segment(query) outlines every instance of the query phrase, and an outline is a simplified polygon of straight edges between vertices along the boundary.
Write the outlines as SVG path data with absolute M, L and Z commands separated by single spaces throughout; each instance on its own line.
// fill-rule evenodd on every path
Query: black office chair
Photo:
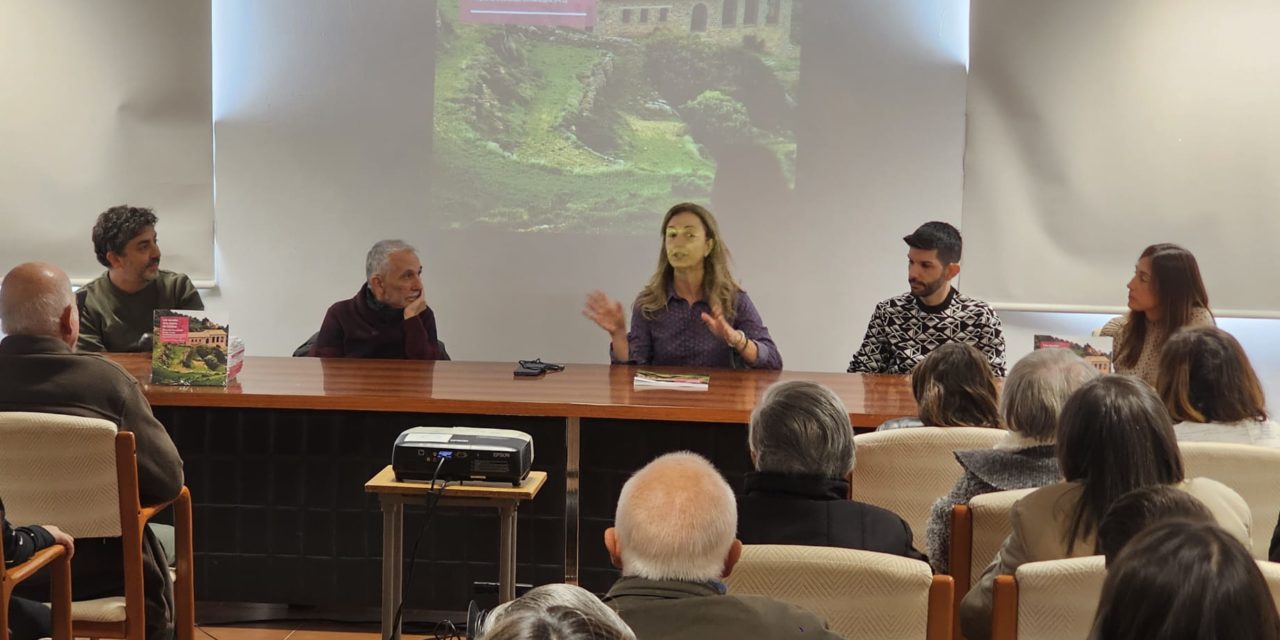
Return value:
M 292 356 L 295 357 L 307 357 L 309 354 L 311 349 L 318 338 L 319 332 L 317 331 L 308 338 L 298 347 L 293 351 Z

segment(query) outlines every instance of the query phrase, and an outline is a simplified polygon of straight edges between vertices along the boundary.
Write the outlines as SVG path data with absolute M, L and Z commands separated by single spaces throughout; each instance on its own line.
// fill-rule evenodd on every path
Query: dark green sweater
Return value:
M 141 290 L 131 294 L 123 292 L 111 282 L 107 273 L 85 285 L 76 293 L 80 316 L 80 333 L 76 348 L 81 351 L 94 351 L 121 352 L 150 350 L 149 340 L 144 343 L 142 338 L 153 331 L 153 312 L 158 309 L 204 310 L 204 305 L 195 287 L 186 275 L 160 269 L 156 279 Z

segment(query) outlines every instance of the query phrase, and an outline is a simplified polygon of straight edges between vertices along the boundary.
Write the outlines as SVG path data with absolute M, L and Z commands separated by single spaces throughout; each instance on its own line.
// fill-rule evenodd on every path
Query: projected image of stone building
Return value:
M 601 35 L 623 37 L 640 37 L 661 29 L 694 33 L 726 45 L 742 44 L 755 39 L 770 51 L 785 52 L 792 46 L 792 26 L 793 0 L 600 0 L 597 9 L 597 23 L 593 31 Z

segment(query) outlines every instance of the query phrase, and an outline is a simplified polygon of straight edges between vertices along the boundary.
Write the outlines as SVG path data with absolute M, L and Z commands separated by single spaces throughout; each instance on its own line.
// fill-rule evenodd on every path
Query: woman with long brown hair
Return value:
M 1212 441 L 1280 447 L 1280 425 L 1269 419 L 1265 406 L 1265 397 L 1259 379 L 1242 347 L 1236 339 L 1228 333 L 1215 327 L 1186 328 L 1174 334 L 1164 345 L 1156 388 L 1175 422 L 1174 429 L 1180 441 Z
M 1213 326 L 1215 322 L 1209 307 L 1208 295 L 1195 257 L 1186 249 L 1175 244 L 1163 243 L 1148 246 L 1142 253 L 1135 267 L 1135 272 L 1128 285 L 1128 314 L 1112 319 L 1099 333 L 1115 338 L 1114 363 L 1116 372 L 1136 375 L 1152 385 L 1156 384 L 1161 350 L 1166 340 L 1175 332 L 1184 327 Z
M 1174 519 L 1153 525 L 1136 536 L 1110 564 L 1089 640 L 1127 640 L 1138 638 L 1153 640 L 1273 640 L 1280 638 L 1280 621 L 1266 580 L 1246 546 L 1215 524 Z
M 1210 478 L 1187 478 L 1170 417 L 1152 387 L 1128 375 L 1108 375 L 1089 381 L 1072 394 L 1062 409 L 1057 428 L 1056 453 L 1064 481 L 1037 489 L 1016 502 L 1010 512 L 1011 533 L 979 581 L 965 597 L 960 608 L 961 630 L 971 640 L 989 637 L 992 589 L 996 575 L 1015 575 L 1017 568 L 1024 563 L 1097 555 L 1097 529 L 1104 514 L 1121 496 L 1140 487 L 1169 485 L 1200 500 L 1214 516 L 1217 523 L 1245 544 L 1250 544 L 1252 520 L 1248 504 L 1231 488 Z
M 1001 417 L 999 413 L 997 384 L 987 357 L 981 351 L 966 343 L 949 343 L 934 349 L 912 372 L 911 378 L 913 395 L 918 404 L 918 416 L 923 425 L 943 427 L 962 426 L 1001 428 Z
M 611 335 L 611 361 L 617 363 L 782 369 L 782 359 L 768 331 L 746 292 L 737 284 L 730 271 L 730 254 L 711 212 L 696 203 L 680 203 L 668 210 L 660 227 L 664 241 L 658 257 L 657 269 L 632 306 L 631 328 L 628 332 L 623 306 L 600 291 L 589 293 L 583 313 Z

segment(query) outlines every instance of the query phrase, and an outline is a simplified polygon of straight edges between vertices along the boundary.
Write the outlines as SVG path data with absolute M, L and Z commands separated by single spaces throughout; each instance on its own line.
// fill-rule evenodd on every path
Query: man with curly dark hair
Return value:
M 186 275 L 159 269 L 161 253 L 155 229 L 157 218 L 150 208 L 122 205 L 111 208 L 99 215 L 91 233 L 97 260 L 109 270 L 77 291 L 77 301 L 80 314 L 80 334 L 77 349 L 83 351 L 150 351 L 153 313 L 157 309 L 204 310 L 204 305 L 195 287 Z

